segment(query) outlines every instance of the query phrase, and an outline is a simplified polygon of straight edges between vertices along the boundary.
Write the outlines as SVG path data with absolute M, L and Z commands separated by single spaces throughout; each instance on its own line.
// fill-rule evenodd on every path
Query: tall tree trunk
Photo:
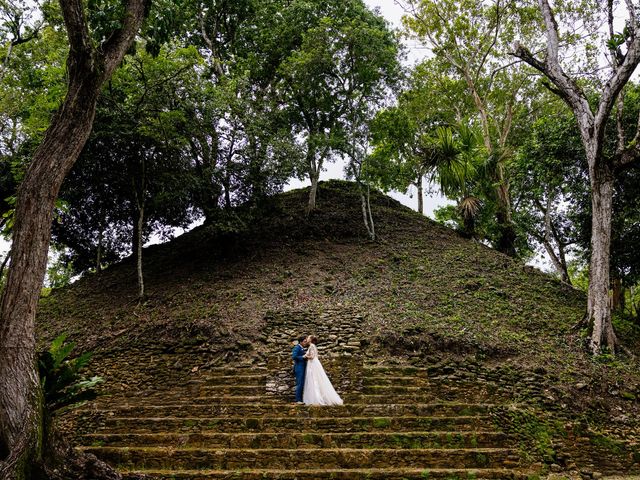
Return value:
M 132 42 L 144 16 L 144 0 L 128 0 L 121 29 L 114 31 L 98 53 L 94 47 L 86 24 L 83 5 L 79 0 L 60 0 L 71 51 L 67 60 L 68 88 L 65 100 L 53 119 L 32 159 L 17 193 L 14 230 L 10 254 L 12 259 L 0 304 L 0 411 L 0 477 L 4 480 L 21 480 L 31 478 L 31 469 L 38 465 L 42 455 L 42 394 L 38 377 L 36 357 L 35 318 L 37 304 L 45 273 L 55 200 L 64 179 L 77 159 L 91 131 L 100 88 L 119 64 Z
M 144 299 L 145 295 L 144 279 L 142 265 L 143 238 L 144 218 L 144 204 L 140 204 L 137 221 L 136 254 L 136 267 L 138 283 L 138 297 L 141 302 Z
M 424 201 L 423 182 L 423 178 L 422 174 L 420 174 L 416 182 L 418 199 L 418 211 L 419 213 L 424 215 Z
M 572 284 L 569 275 L 565 252 L 565 246 L 557 234 L 553 226 L 552 221 L 553 202 L 554 198 L 551 191 L 547 191 L 547 197 L 546 206 L 541 203 L 539 199 L 535 198 L 535 203 L 543 215 L 544 223 L 544 235 L 539 239 L 547 252 L 556 270 L 561 276 L 562 281 L 570 285 Z M 554 242 L 557 246 L 558 252 L 554 250 Z
M 375 231 L 375 227 L 371 211 L 370 200 L 370 189 L 369 185 L 366 185 L 366 193 L 364 189 L 365 187 L 360 180 L 356 178 L 361 199 L 361 205 L 363 217 L 364 224 L 368 234 L 370 240 L 375 241 L 376 237 Z
M 463 223 L 464 235 L 469 238 L 475 238 L 476 234 L 475 233 L 475 216 L 467 214 L 463 214 Z
M 512 257 L 516 256 L 515 244 L 517 236 L 512 220 L 510 190 L 509 185 L 504 174 L 504 169 L 502 165 L 498 165 L 496 174 L 497 184 L 496 188 L 497 208 L 496 220 L 499 228 L 499 237 L 497 243 L 497 250 Z
M 316 198 L 319 179 L 320 171 L 320 164 L 316 158 L 317 152 L 316 146 L 310 141 L 309 141 L 307 153 L 307 158 L 306 158 L 309 176 L 311 183 L 309 198 L 307 209 L 308 214 L 316 208 Z
M 135 258 L 138 286 L 138 299 L 141 303 L 145 296 L 143 270 L 142 269 L 142 251 L 144 235 L 144 221 L 145 203 L 147 179 L 146 174 L 146 162 L 144 157 L 142 157 L 139 164 L 140 170 L 132 177 L 133 191 L 135 199 L 136 211 L 136 215 L 134 225 L 133 249 L 135 253 L 134 258 Z
M 615 353 L 616 338 L 612 324 L 609 296 L 610 274 L 611 223 L 613 207 L 613 177 L 611 172 L 599 162 L 589 160 L 591 165 L 596 164 L 590 168 L 592 207 L 592 222 L 591 245 L 590 274 L 587 315 L 592 329 L 590 345 L 591 349 L 594 354 L 600 353 L 603 347 L 607 347 L 611 353 Z
M 515 230 L 513 224 L 509 219 L 510 215 L 503 207 L 502 205 L 498 205 L 498 209 L 496 215 L 496 219 L 499 229 L 499 236 L 497 240 L 496 249 L 499 251 L 512 257 L 516 256 L 515 244 L 516 236 Z
M 138 251 L 137 247 L 138 243 L 138 239 L 140 235 L 139 230 L 139 225 L 138 221 L 139 215 L 139 209 L 132 209 L 131 216 L 131 220 L 133 224 L 132 229 L 131 244 L 131 248 L 133 261 L 137 266 Z
M 310 174 L 311 185 L 307 210 L 309 214 L 312 210 L 315 210 L 316 206 L 316 202 L 320 171 L 315 172 Z
M 605 127 L 618 97 L 640 63 L 640 24 L 634 3 L 626 2 L 629 37 L 626 43 L 627 53 L 619 56 L 617 51 L 609 50 L 613 58 L 610 77 L 604 82 L 595 111 L 577 80 L 566 73 L 560 63 L 560 35 L 554 13 L 548 0 L 538 0 L 540 11 L 544 20 L 547 40 L 546 54 L 543 60 L 538 59 L 525 47 L 516 42 L 514 55 L 543 73 L 553 84 L 552 90 L 562 98 L 573 111 L 579 127 L 582 141 L 588 161 L 592 200 L 592 228 L 589 290 L 587 310 L 587 318 L 592 328 L 590 347 L 594 354 L 600 353 L 602 346 L 607 346 L 614 353 L 616 340 L 612 325 L 608 295 L 610 286 L 609 280 L 613 183 L 613 169 L 637 160 L 639 156 L 640 124 L 631 145 L 626 146 L 623 129 L 618 129 L 618 146 L 615 159 L 606 161 L 602 156 L 605 137 Z M 609 30 L 613 32 L 614 2 L 608 1 L 607 6 Z
M 372 241 L 376 241 L 376 236 L 374 219 L 373 219 L 371 206 L 370 199 L 370 186 L 367 182 L 367 189 L 366 200 L 367 210 L 369 218 L 370 230 L 370 237 Z
M 0 306 L 0 384 L 4 386 L 0 391 L 0 451 L 8 456 L 6 470 L 0 470 L 0 478 L 19 478 L 26 470 L 25 462 L 37 464 L 41 456 L 40 438 L 41 434 L 42 403 L 36 363 L 35 312 L 45 274 L 54 204 L 62 182 L 81 151 L 90 133 L 99 89 L 96 76 L 89 70 L 85 79 L 73 78 L 63 106 L 54 119 L 34 157 L 18 190 L 11 253 L 12 260 Z

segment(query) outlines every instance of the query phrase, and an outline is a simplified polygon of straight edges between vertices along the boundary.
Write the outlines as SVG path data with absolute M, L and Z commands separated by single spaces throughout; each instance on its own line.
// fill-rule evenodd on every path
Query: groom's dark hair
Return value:
M 302 343 L 308 336 L 309 335 L 303 335 L 298 338 L 298 343 Z

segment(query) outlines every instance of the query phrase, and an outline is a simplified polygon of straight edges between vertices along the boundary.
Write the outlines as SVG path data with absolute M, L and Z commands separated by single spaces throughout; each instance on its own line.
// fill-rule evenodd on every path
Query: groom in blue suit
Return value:
M 303 391 L 305 379 L 307 359 L 304 356 L 306 352 L 305 348 L 307 345 L 307 335 L 299 337 L 298 344 L 293 348 L 292 355 L 294 363 L 294 373 L 296 381 L 296 391 L 295 395 L 296 403 L 301 404 L 303 403 Z

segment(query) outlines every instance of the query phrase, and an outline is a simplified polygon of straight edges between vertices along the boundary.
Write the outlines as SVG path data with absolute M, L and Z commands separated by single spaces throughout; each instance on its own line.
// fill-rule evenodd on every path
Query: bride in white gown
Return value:
M 306 369 L 303 396 L 304 403 L 308 405 L 320 405 L 324 406 L 333 405 L 342 405 L 343 401 L 333 387 L 318 357 L 317 341 L 317 337 L 312 335 L 308 337 L 309 347 L 304 357 L 308 359 Z

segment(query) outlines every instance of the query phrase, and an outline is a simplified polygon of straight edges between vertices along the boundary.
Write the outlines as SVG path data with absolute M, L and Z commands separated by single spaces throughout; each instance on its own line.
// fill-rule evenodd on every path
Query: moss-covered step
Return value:
M 255 374 L 244 373 L 236 375 L 229 375 L 209 376 L 201 378 L 193 379 L 187 382 L 187 385 L 244 385 L 248 386 L 263 385 L 272 376 L 266 373 L 257 373 Z
M 165 394 L 142 394 L 138 397 L 124 397 L 117 395 L 106 397 L 100 397 L 97 401 L 78 410 L 79 411 L 95 410 L 97 408 L 113 409 L 119 406 L 135 406 L 173 404 L 191 404 L 202 405 L 223 404 L 227 405 L 236 404 L 292 404 L 294 391 L 292 387 L 289 392 L 278 395 L 267 393 L 256 395 L 191 395 L 186 392 L 173 392 Z M 376 395 L 357 393 L 349 393 L 342 395 L 344 402 L 351 404 L 411 404 L 432 403 L 438 401 L 435 391 L 404 395 L 395 395 L 391 397 L 387 395 Z M 466 399 L 468 396 L 458 395 Z
M 197 375 L 204 377 L 221 375 L 226 376 L 244 375 L 253 374 L 268 373 L 269 371 L 266 367 L 262 367 L 251 365 L 246 365 L 242 366 L 234 366 L 212 367 L 207 367 L 199 370 Z
M 120 467 L 135 469 L 147 468 L 196 469 L 206 468 L 228 470 L 247 468 L 286 469 L 294 469 L 302 465 L 308 468 L 348 468 L 356 466 L 360 468 L 416 467 L 427 468 L 499 468 L 515 466 L 513 461 L 514 451 L 506 448 L 448 449 L 356 449 L 340 448 L 308 449 L 220 449 L 157 447 L 81 447 L 83 451 L 94 454 L 100 459 Z
M 463 416 L 419 417 L 346 417 L 342 418 L 278 417 L 190 417 L 179 418 L 175 417 L 107 417 L 102 425 L 96 428 L 99 432 L 110 433 L 195 432 L 203 431 L 218 432 L 301 432 L 342 432 L 365 431 L 462 431 L 492 430 L 495 428 L 491 417 L 483 415 Z
M 416 394 L 425 393 L 431 390 L 436 391 L 456 391 L 462 388 L 470 390 L 482 390 L 482 386 L 470 383 L 462 385 L 438 384 L 436 385 L 432 384 L 420 386 L 416 385 L 364 385 L 359 392 L 369 394 L 387 395 L 410 394 Z M 217 385 L 203 384 L 198 386 L 194 386 L 194 392 L 198 392 L 202 395 L 223 395 L 227 394 L 238 395 L 255 395 L 266 394 L 266 386 L 244 385 Z M 337 388 L 338 392 L 342 393 L 339 388 Z
M 242 394 L 208 394 L 192 393 L 185 391 L 173 391 L 165 393 L 160 392 L 148 393 L 141 392 L 139 396 L 134 397 L 118 395 L 102 396 L 92 403 L 78 409 L 78 411 L 89 410 L 94 410 L 97 408 L 115 408 L 119 406 L 137 406 L 171 404 L 199 404 L 203 405 L 220 404 L 281 404 L 292 403 L 292 399 L 288 399 L 288 394 L 277 395 L 263 391 L 257 394 L 252 394 L 248 395 Z M 292 387 L 291 392 L 292 396 L 294 391 Z M 355 394 L 358 398 L 361 394 Z
M 376 385 L 383 386 L 387 385 L 394 386 L 429 386 L 430 382 L 427 377 L 407 376 L 365 376 L 362 380 L 362 385 Z
M 325 407 L 315 406 L 301 406 L 289 403 L 285 404 L 191 404 L 175 403 L 176 404 L 122 406 L 114 408 L 96 409 L 94 413 L 101 413 L 108 416 L 129 417 L 216 417 L 221 416 L 246 417 L 348 417 L 377 416 L 381 417 L 392 416 L 441 416 L 486 414 L 493 405 L 483 404 L 448 403 L 404 404 L 347 404 L 340 406 Z
M 150 433 L 134 434 L 130 433 L 114 434 L 101 434 L 93 433 L 82 436 L 79 440 L 83 446 L 108 446 L 117 447 L 140 446 L 181 446 L 215 448 L 328 448 L 432 448 L 506 448 L 513 439 L 503 432 L 482 431 L 454 432 L 369 432 L 325 433 L 189 433 Z
M 533 478 L 528 473 L 510 469 L 432 469 L 410 468 L 356 469 L 311 469 L 301 470 L 247 469 L 226 471 L 214 470 L 164 470 L 124 471 L 123 480 L 139 480 L 143 474 L 147 480 L 210 480 L 214 479 L 255 480 L 302 480 L 306 479 L 323 480 L 327 479 L 338 480 L 501 480 L 526 480 Z
M 197 391 L 202 394 L 223 395 L 263 395 L 267 393 L 266 387 L 266 383 L 262 385 L 244 385 L 240 384 L 230 385 L 214 385 L 203 383 L 197 387 Z
M 420 376 L 427 377 L 434 371 L 433 368 L 425 367 L 420 367 L 405 365 L 364 365 L 361 370 L 365 376 L 371 375 L 376 376 L 382 375 L 405 376 Z

